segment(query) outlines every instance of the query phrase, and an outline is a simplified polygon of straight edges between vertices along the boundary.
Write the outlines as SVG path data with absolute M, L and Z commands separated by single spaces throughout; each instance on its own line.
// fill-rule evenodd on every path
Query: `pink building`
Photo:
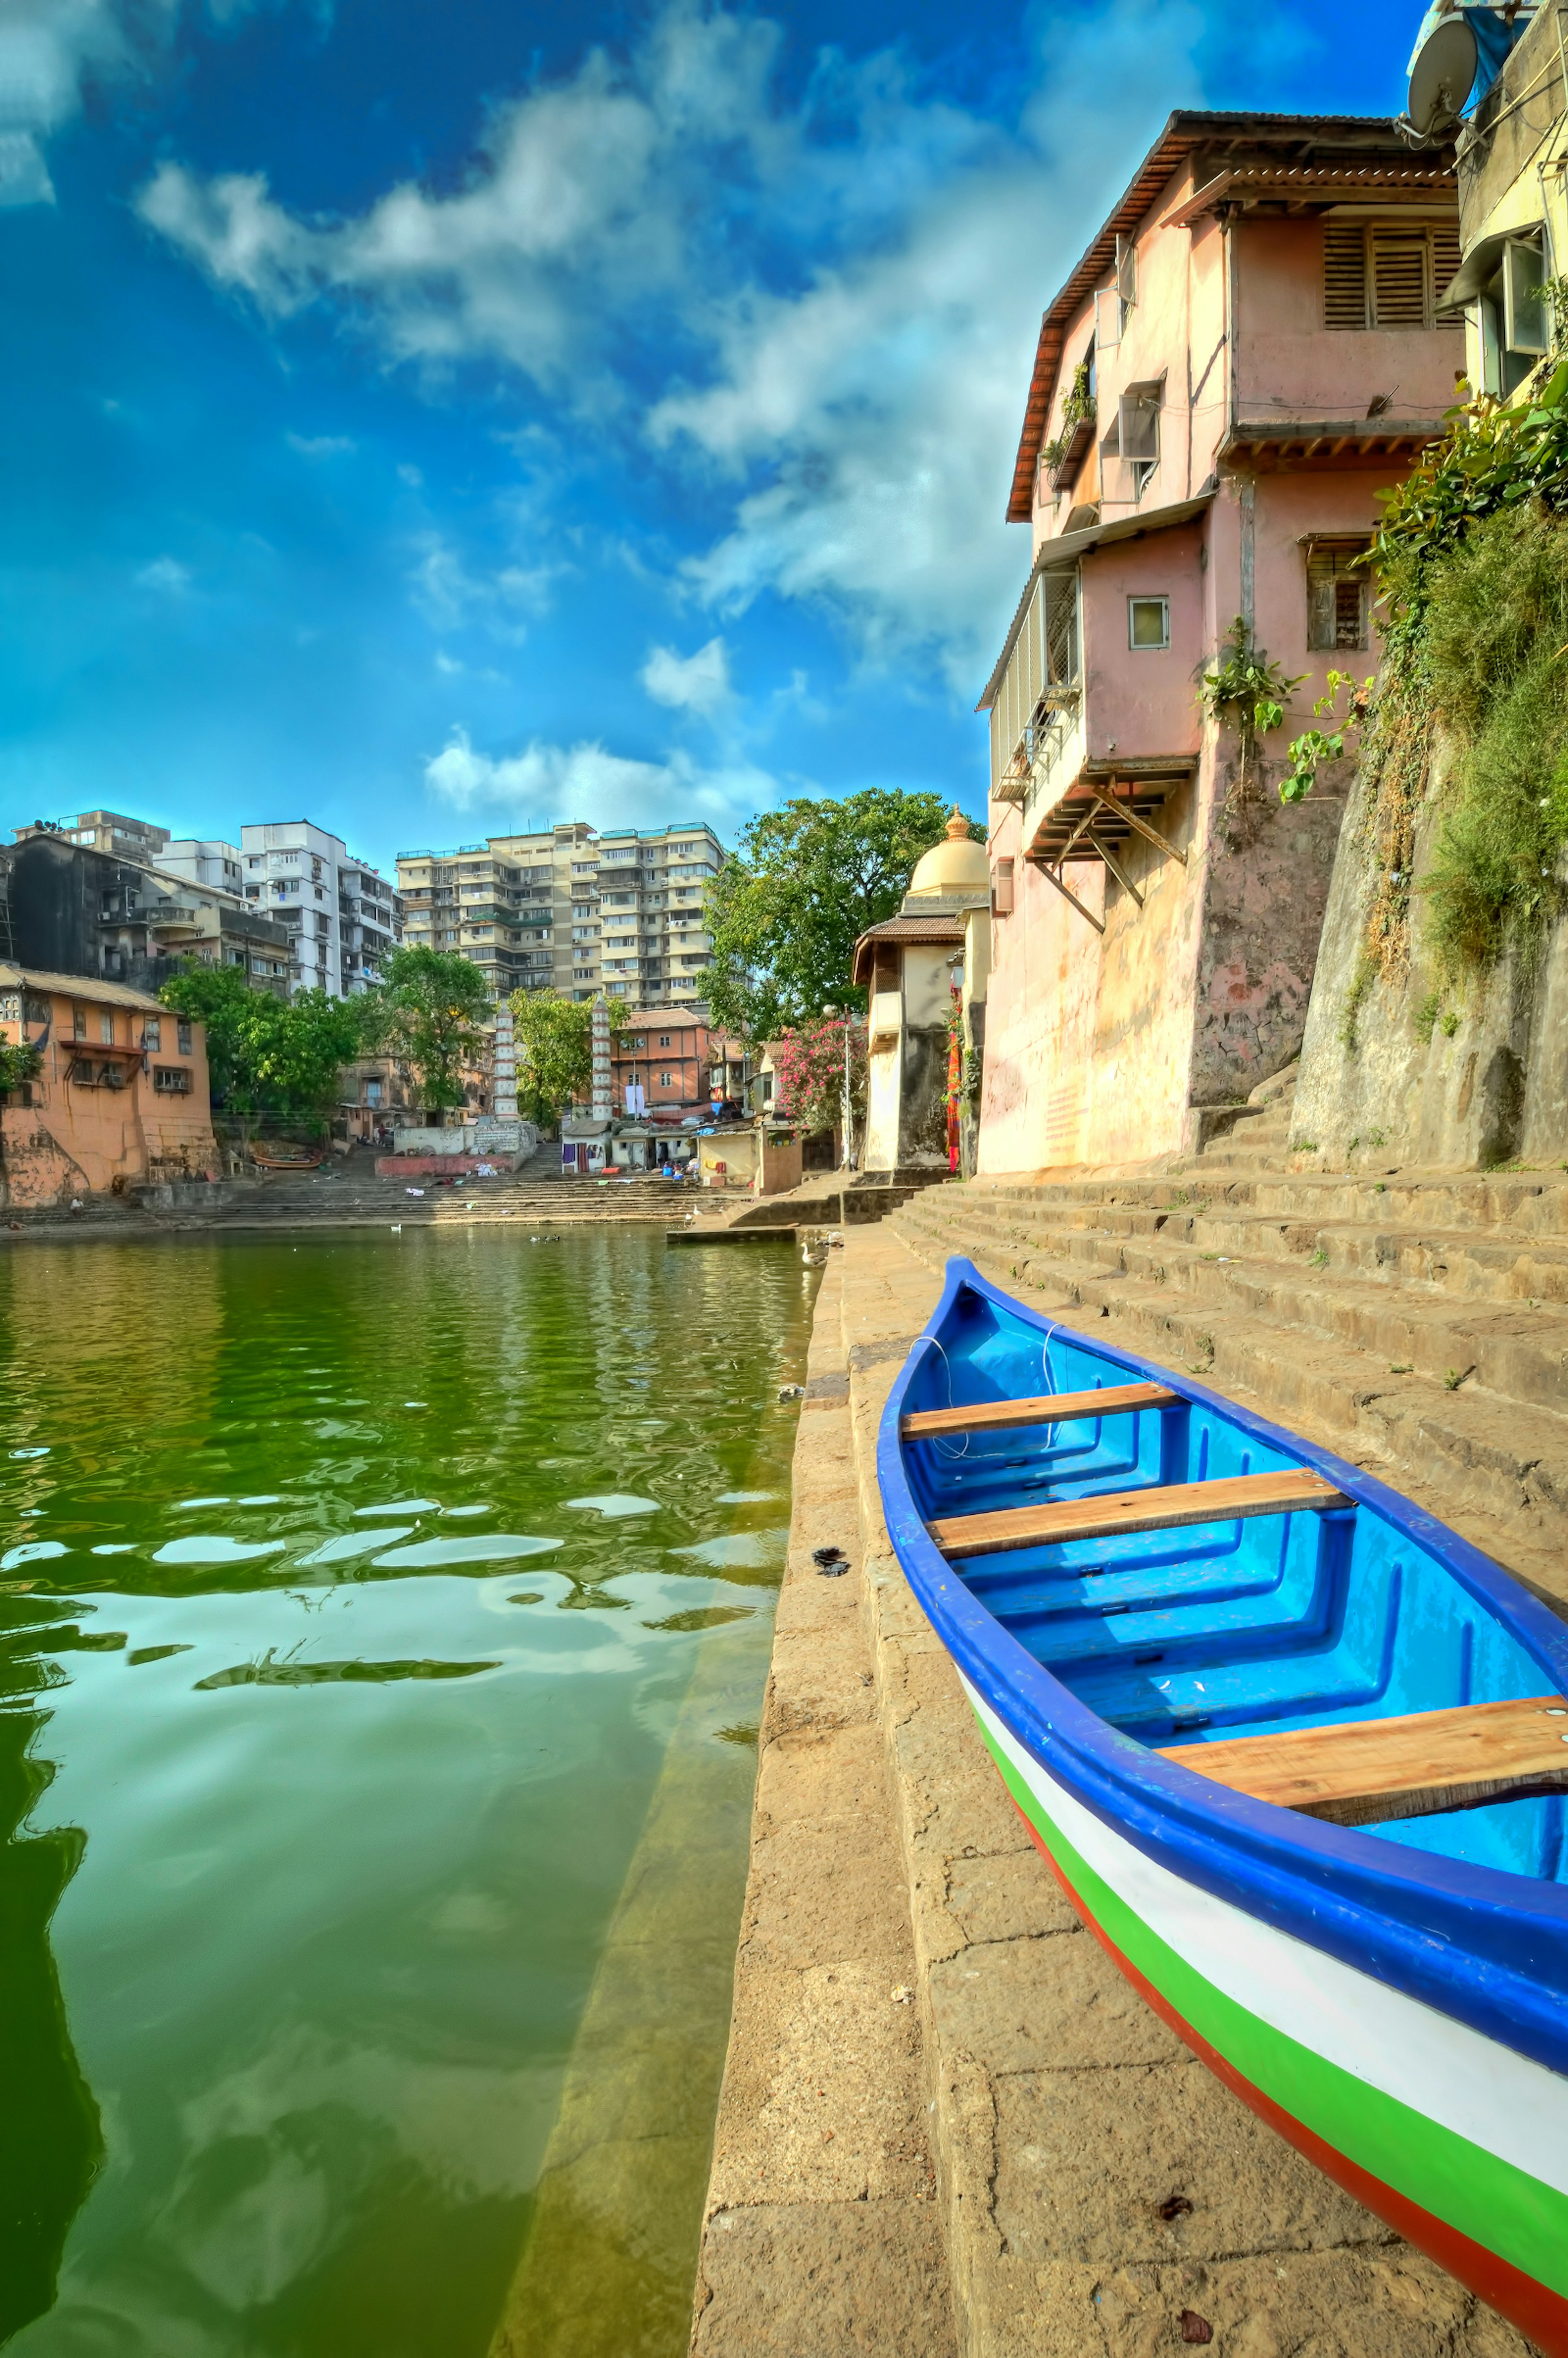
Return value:
M 1343 801 L 1329 772 L 1308 802 L 1285 809 L 1276 793 L 1285 743 L 1305 725 L 1330 665 L 1363 676 L 1376 665 L 1368 580 L 1349 561 L 1369 543 L 1379 489 L 1403 475 L 1454 400 L 1464 338 L 1434 308 L 1458 261 L 1456 196 L 1450 152 L 1411 153 L 1383 122 L 1354 118 L 1177 114 L 1044 318 L 1008 514 L 1032 527 L 1035 561 L 980 707 L 990 718 L 992 931 L 979 1160 L 982 1174 L 1126 1160 L 1193 1148 L 1212 1109 L 1237 1102 L 1298 1054 Z M 1257 648 L 1303 682 L 1243 776 L 1238 737 L 1206 714 L 1198 687 L 1239 617 Z

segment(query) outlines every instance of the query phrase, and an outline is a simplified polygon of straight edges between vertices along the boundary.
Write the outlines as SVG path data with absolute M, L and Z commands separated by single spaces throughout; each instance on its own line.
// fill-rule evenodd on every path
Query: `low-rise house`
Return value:
M 673 1007 L 633 1010 L 611 1038 L 611 1100 L 617 1112 L 627 1110 L 627 1088 L 642 1090 L 643 1112 L 651 1116 L 675 1116 L 708 1104 L 715 1055 L 714 1035 L 704 1013 Z
M 974 920 L 989 913 L 989 874 L 986 847 L 971 839 L 968 822 L 955 806 L 945 839 L 918 860 L 898 915 L 871 928 L 856 944 L 852 979 L 868 993 L 868 1064 L 866 1131 L 860 1163 L 865 1173 L 890 1175 L 948 1164 L 948 1092 L 953 1026 L 973 997 L 976 962 L 969 946 Z
M 1379 487 L 1400 479 L 1443 425 L 1464 349 L 1440 301 L 1459 258 L 1453 153 L 1442 146 L 1412 154 L 1389 124 L 1362 118 L 1196 114 L 1173 114 L 1122 199 L 1044 315 L 1008 516 L 1031 526 L 1035 558 L 983 698 L 991 737 L 989 840 L 993 913 L 979 1163 L 989 1173 L 1145 1156 L 1195 1146 L 1209 1109 L 1235 1103 L 1299 1054 L 1341 811 L 1329 771 L 1306 802 L 1282 809 L 1276 791 L 1287 739 L 1305 726 L 1331 666 L 1362 676 L 1374 669 L 1369 581 L 1354 561 L 1370 544 Z M 1283 728 L 1253 741 L 1254 696 L 1206 706 L 1199 683 L 1238 652 L 1263 654 L 1298 684 Z
M 147 994 L 118 982 L 0 963 L 0 1036 L 8 1045 L 31 1044 L 41 1059 L 37 1076 L 9 1093 L 0 1105 L 0 1174 L 7 1204 L 17 1206 L 49 1206 L 146 1183 L 218 1176 L 221 1163 L 212 1131 L 203 1026 L 173 1014 Z

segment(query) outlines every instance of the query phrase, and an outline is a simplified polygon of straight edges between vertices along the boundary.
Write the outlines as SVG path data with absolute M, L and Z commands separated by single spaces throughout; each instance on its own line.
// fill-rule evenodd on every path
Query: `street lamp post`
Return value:
M 850 1039 L 851 1012 L 847 1008 L 841 1011 L 834 1004 L 825 1004 L 823 1014 L 831 1021 L 842 1013 L 844 1027 L 844 1067 L 842 1098 L 843 1147 L 841 1167 L 847 1169 L 853 1168 Z

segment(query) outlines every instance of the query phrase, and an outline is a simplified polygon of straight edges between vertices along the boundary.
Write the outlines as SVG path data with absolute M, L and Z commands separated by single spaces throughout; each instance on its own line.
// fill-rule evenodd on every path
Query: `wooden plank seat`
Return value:
M 1147 1382 L 1084 1391 L 982 1402 L 941 1410 L 913 1412 L 901 1418 L 900 1435 L 906 1440 L 952 1433 L 980 1433 L 1180 1406 L 1181 1396 L 1161 1386 Z
M 956 1560 L 1081 1539 L 1098 1539 L 1304 1509 L 1322 1511 L 1350 1507 L 1354 1502 L 1308 1469 L 1300 1468 L 1106 1494 L 939 1519 L 927 1524 L 929 1534 L 945 1556 Z
M 1349 1826 L 1453 1812 L 1534 1794 L 1568 1790 L 1568 1703 L 1562 1695 L 1545 1695 L 1160 1749 L 1162 1756 L 1230 1789 L 1302 1813 Z

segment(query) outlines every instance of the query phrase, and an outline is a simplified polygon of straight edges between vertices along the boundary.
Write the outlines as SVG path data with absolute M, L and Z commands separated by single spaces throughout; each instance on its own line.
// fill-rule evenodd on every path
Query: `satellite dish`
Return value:
M 1436 0 L 1423 20 L 1409 66 L 1410 91 L 1407 113 L 1400 126 L 1423 143 L 1456 125 L 1476 79 L 1479 61 L 1477 39 L 1465 16 L 1453 7 L 1452 0 Z

